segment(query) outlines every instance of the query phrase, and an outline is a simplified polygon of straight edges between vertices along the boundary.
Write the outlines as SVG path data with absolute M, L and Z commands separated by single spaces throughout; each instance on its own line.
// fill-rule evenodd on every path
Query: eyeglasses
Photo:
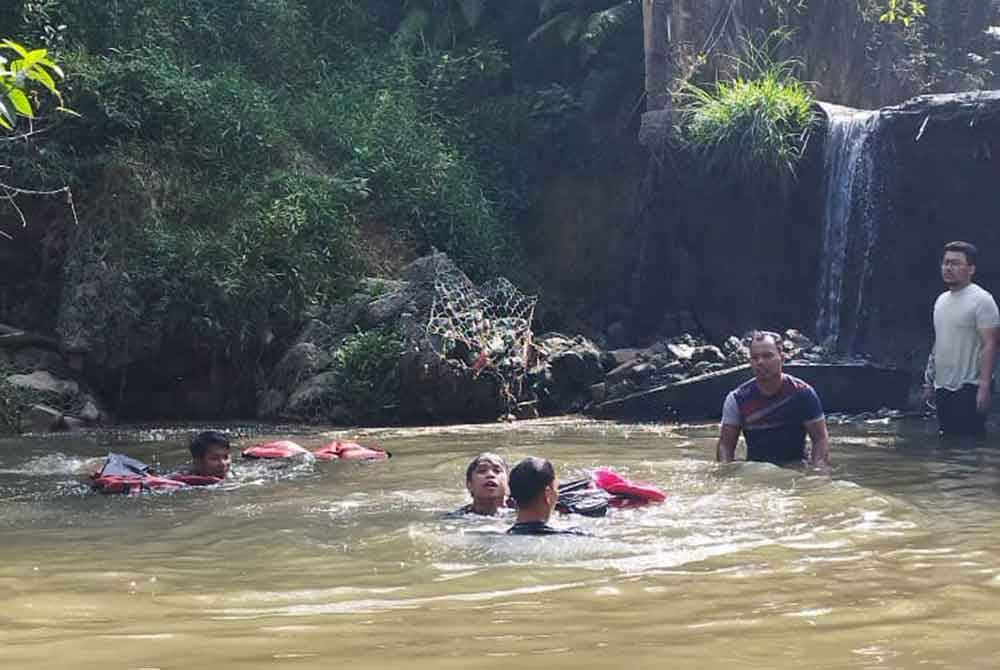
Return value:
M 968 264 L 962 261 L 952 260 L 942 261 L 941 266 L 943 268 L 960 268 Z

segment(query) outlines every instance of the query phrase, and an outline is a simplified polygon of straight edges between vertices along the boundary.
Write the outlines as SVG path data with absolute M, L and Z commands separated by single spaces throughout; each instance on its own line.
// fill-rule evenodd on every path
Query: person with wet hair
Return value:
M 189 445 L 192 460 L 192 464 L 185 474 L 224 479 L 229 476 L 231 464 L 230 442 L 225 434 L 215 431 L 204 431 L 194 436 Z
M 806 459 L 805 437 L 808 433 L 812 446 L 808 458 L 812 466 L 825 467 L 829 466 L 829 440 L 825 418 L 819 398 L 814 389 L 806 382 L 783 372 L 783 350 L 781 337 L 776 333 L 756 330 L 751 336 L 749 351 L 754 377 L 727 394 L 723 405 L 720 435 L 717 446 L 717 461 L 727 463 L 734 459 L 740 432 L 744 434 L 747 446 L 747 460 L 780 464 L 800 463 Z
M 455 512 L 456 515 L 471 514 L 486 516 L 495 516 L 507 509 L 509 490 L 508 477 L 509 469 L 504 459 L 495 453 L 485 452 L 475 457 L 466 467 L 466 487 L 473 501 Z
M 549 460 L 533 457 L 522 460 L 511 470 L 509 479 L 511 495 L 517 505 L 517 514 L 516 523 L 506 532 L 516 535 L 548 535 L 561 534 L 586 535 L 578 529 L 558 529 L 547 524 L 559 498 L 559 487 L 554 468 Z

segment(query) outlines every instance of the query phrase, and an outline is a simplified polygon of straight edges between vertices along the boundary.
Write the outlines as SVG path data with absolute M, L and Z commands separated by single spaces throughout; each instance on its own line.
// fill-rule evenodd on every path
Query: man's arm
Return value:
M 932 342 L 931 350 L 928 357 L 924 373 L 924 383 L 923 387 L 924 395 L 924 402 L 930 401 L 934 393 L 934 384 L 936 373 L 934 355 L 934 346 Z
M 737 444 L 741 430 L 742 419 L 735 395 L 731 392 L 726 397 L 723 404 L 720 434 L 717 446 L 717 462 L 726 463 L 734 461 Z
M 717 461 L 721 463 L 728 463 L 733 461 L 735 457 L 735 452 L 741 430 L 740 426 L 722 423 L 720 431 L 720 435 L 717 446 Z
M 990 408 L 992 393 L 992 376 L 995 364 L 997 351 L 997 334 L 998 328 L 987 328 L 978 330 L 983 345 L 980 362 L 980 375 L 976 401 L 978 411 L 985 414 Z
M 810 458 L 811 465 L 816 466 L 829 466 L 829 439 L 826 421 L 824 417 L 803 423 L 809 436 L 812 446 Z

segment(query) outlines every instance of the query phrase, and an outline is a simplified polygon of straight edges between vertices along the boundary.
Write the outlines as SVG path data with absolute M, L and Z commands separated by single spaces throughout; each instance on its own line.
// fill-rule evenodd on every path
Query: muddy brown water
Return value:
M 1000 454 L 996 440 L 941 442 L 930 424 L 919 420 L 832 425 L 835 469 L 830 477 L 760 464 L 737 464 L 721 469 L 713 462 L 715 427 L 630 425 L 561 420 L 517 424 L 353 432 L 350 436 L 395 452 L 386 463 L 238 464 L 234 482 L 211 489 L 134 497 L 93 495 L 76 475 L 87 459 L 115 450 L 168 467 L 182 463 L 190 427 L 109 431 L 72 438 L 19 438 L 0 440 L 0 668 L 58 668 L 501 668 L 994 668 L 1000 666 Z M 465 502 L 462 480 L 467 460 L 482 450 L 498 451 L 513 461 L 527 454 L 549 456 L 566 477 L 601 464 L 655 483 L 671 494 L 664 505 L 612 513 L 603 519 L 563 519 L 592 532 L 592 537 L 505 537 L 503 521 L 441 517 Z M 290 433 L 265 427 L 230 426 L 243 446 Z M 321 446 L 333 433 L 297 428 L 293 438 L 308 447 Z

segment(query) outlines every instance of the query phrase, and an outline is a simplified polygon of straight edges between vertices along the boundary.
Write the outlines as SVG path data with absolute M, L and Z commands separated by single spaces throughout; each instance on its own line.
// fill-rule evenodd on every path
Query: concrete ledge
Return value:
M 689 420 L 710 420 L 719 418 L 726 393 L 753 376 L 748 364 L 696 377 L 630 395 L 626 397 L 602 403 L 587 412 L 594 417 L 627 420 L 665 420 L 673 418 Z M 883 407 L 906 409 L 911 379 L 908 373 L 896 369 L 864 364 L 790 364 L 784 366 L 785 372 L 802 379 L 815 388 L 826 412 L 852 412 L 873 411 Z

